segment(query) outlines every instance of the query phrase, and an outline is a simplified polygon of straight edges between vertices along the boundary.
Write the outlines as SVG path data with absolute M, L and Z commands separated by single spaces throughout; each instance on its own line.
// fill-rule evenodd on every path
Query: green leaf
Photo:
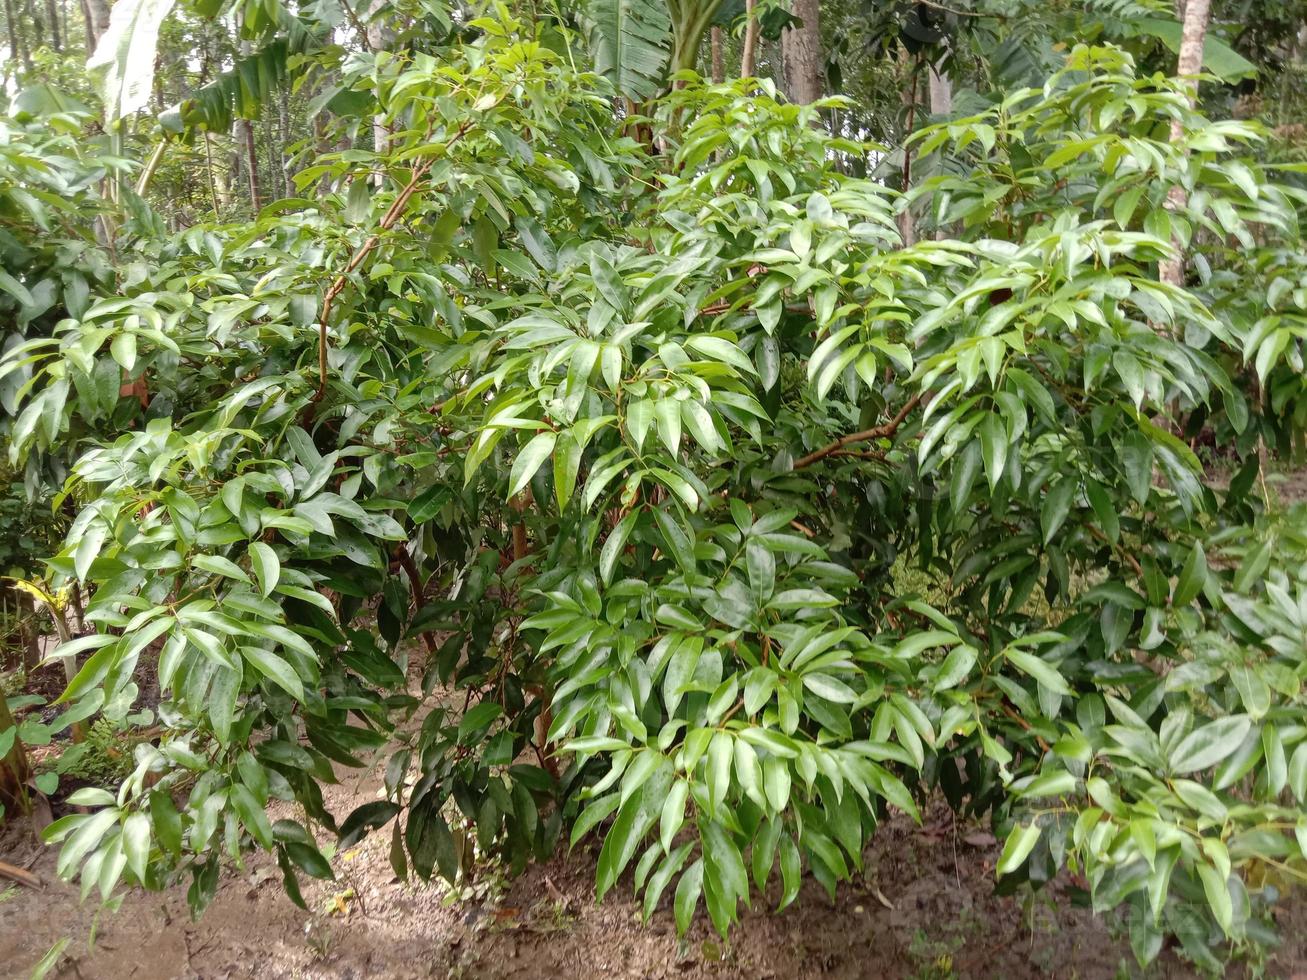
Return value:
M 169 794 L 165 791 L 155 790 L 149 795 L 149 806 L 154 836 L 164 851 L 175 856 L 180 854 L 182 839 L 182 827 L 181 818 Z
M 1208 567 L 1205 554 L 1200 542 L 1195 542 L 1178 578 L 1172 597 L 1172 605 L 1177 608 L 1185 606 L 1192 602 L 1202 590 L 1208 575 Z
M 321 880 L 334 881 L 335 877 L 330 865 L 327 860 L 316 847 L 310 844 L 296 841 L 287 841 L 283 846 L 287 855 L 294 864 L 306 873 Z
M 1065 696 L 1070 695 L 1071 691 L 1065 680 L 1056 669 L 1037 656 L 1029 652 L 1009 647 L 1004 652 L 1004 656 L 1017 668 L 1037 681 L 1053 693 Z
M 128 866 L 139 882 L 145 882 L 149 856 L 151 835 L 151 819 L 143 813 L 134 813 L 124 823 L 122 832 L 123 846 Z
M 969 645 L 962 645 L 954 648 L 939 668 L 933 680 L 934 691 L 941 691 L 955 687 L 968 677 L 977 660 L 977 650 Z
M 1215 919 L 1227 936 L 1231 935 L 1233 920 L 1233 905 L 1226 878 L 1213 866 L 1201 862 L 1196 867 L 1209 906 Z
M 298 675 L 286 660 L 275 654 L 257 647 L 243 645 L 240 649 L 242 656 L 258 670 L 298 701 L 302 701 L 304 697 L 303 685 Z
M 718 731 L 713 737 L 709 745 L 707 756 L 706 778 L 709 792 L 710 805 L 714 813 L 726 797 L 730 787 L 733 756 L 733 738 L 725 732 Z
M 260 845 L 271 850 L 275 842 L 271 824 L 263 807 L 254 796 L 250 789 L 241 783 L 231 786 L 231 798 L 241 822 Z
M 684 810 L 689 791 L 689 781 L 682 779 L 675 779 L 661 810 L 660 825 L 660 841 L 664 850 L 670 853 L 672 843 L 684 820 Z
M 192 556 L 191 562 L 195 567 L 213 574 L 249 583 L 249 577 L 235 563 L 221 556 L 200 554 Z
M 813 673 L 803 675 L 803 684 L 815 694 L 829 701 L 840 703 L 852 703 L 857 701 L 857 695 L 850 687 L 839 680 L 826 674 Z
M 639 516 L 639 511 L 632 511 L 624 516 L 610 532 L 601 550 L 599 566 L 601 580 L 606 587 L 611 583 L 617 563 L 620 559 L 626 544 Z
M 1212 722 L 1190 733 L 1172 751 L 1169 761 L 1172 773 L 1181 775 L 1194 772 L 1214 766 L 1237 749 L 1251 727 L 1251 719 L 1245 715 L 1233 715 Z
M 280 563 L 276 553 L 268 544 L 261 542 L 252 542 L 248 550 L 253 571 L 258 580 L 261 592 L 264 597 L 269 596 L 276 587 L 280 577 Z
M 980 444 L 987 477 L 992 493 L 1005 471 L 1008 449 L 1008 433 L 1001 417 L 996 413 L 990 413 L 983 418 L 979 426 Z
M 688 867 L 679 880 L 674 899 L 674 908 L 678 935 L 682 936 L 688 931 L 702 890 L 703 868 L 703 859 L 697 859 Z
M 680 402 L 669 397 L 656 401 L 653 406 L 653 412 L 656 420 L 659 436 L 668 453 L 675 457 L 678 453 L 681 439 L 681 411 Z
M 122 367 L 124 371 L 131 372 L 136 363 L 137 355 L 137 339 L 135 333 L 125 332 L 117 335 L 111 342 L 110 347 L 111 355 L 115 361 Z
M 473 707 L 459 720 L 458 735 L 459 743 L 466 744 L 486 730 L 492 723 L 504 713 L 503 708 L 497 703 L 491 700 L 484 700 Z
M 512 498 L 525 488 L 545 460 L 553 451 L 558 437 L 556 432 L 548 431 L 537 434 L 519 453 L 513 463 L 510 474 L 508 497 Z
M 614 792 L 596 800 L 586 807 L 578 817 L 572 828 L 570 839 L 570 846 L 575 847 L 576 843 L 586 834 L 615 811 L 621 802 L 618 793 Z
M 783 892 L 776 911 L 782 910 L 794 901 L 798 894 L 801 884 L 801 858 L 800 853 L 793 839 L 787 834 L 782 834 L 780 841 L 780 865 L 782 874 Z
M 1068 515 L 1078 484 L 1074 479 L 1064 477 L 1057 483 L 1050 487 L 1044 499 L 1040 513 L 1044 545 L 1050 544 Z
M 74 569 L 79 581 L 84 582 L 109 533 L 109 527 L 99 520 L 95 520 L 86 528 L 77 544 L 74 554 Z
M 763 764 L 764 780 L 766 798 L 773 811 L 779 812 L 784 810 L 788 807 L 791 785 L 791 777 L 788 765 L 781 759 L 775 756 L 769 756 Z
M 616 882 L 621 873 L 629 862 L 652 821 L 651 813 L 644 803 L 644 796 L 648 784 L 643 784 L 621 805 L 616 818 L 605 839 L 598 861 L 596 877 L 596 898 L 600 900 Z
M 1041 830 L 1038 824 L 1033 823 L 1026 825 L 1017 825 L 1010 834 L 996 866 L 996 876 L 1001 877 L 1019 868 L 1033 850 L 1041 834 Z
M 558 438 L 553 457 L 553 468 L 555 495 L 560 510 L 565 508 L 574 491 L 584 447 L 569 431 Z
M 721 338 L 708 335 L 694 335 L 685 340 L 685 346 L 716 360 L 729 364 L 743 374 L 748 375 L 756 373 L 752 363 L 736 344 Z

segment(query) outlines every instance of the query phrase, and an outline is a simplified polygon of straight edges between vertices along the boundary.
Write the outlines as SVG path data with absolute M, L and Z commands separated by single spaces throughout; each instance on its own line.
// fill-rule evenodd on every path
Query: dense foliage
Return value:
M 606 70 L 624 57 L 597 4 L 581 19 L 609 45 L 591 71 L 565 17 L 526 22 L 501 5 L 459 23 L 444 45 L 336 60 L 335 103 L 387 135 L 369 148 L 325 149 L 294 177 L 299 193 L 244 221 L 166 232 L 129 160 L 84 139 L 90 111 L 49 88 L 27 89 L 0 130 L 0 303 L 15 325 L 1 370 L 10 460 L 74 516 L 50 577 L 85 588 L 88 631 L 53 654 L 75 662 L 70 717 L 124 717 L 148 666 L 159 678 L 161 739 L 136 746 L 136 767 L 117 792 L 86 788 L 46 835 L 63 846 L 60 869 L 108 898 L 121 881 L 158 889 L 187 874 L 196 909 L 214 894 L 220 863 L 254 845 L 275 852 L 295 901 L 298 875 L 332 876 L 315 840 L 325 827 L 347 844 L 392 821 L 394 870 L 454 879 L 491 851 L 517 867 L 587 833 L 601 835 L 599 897 L 630 868 L 648 916 L 668 897 L 682 932 L 701 903 L 721 933 L 776 879 L 783 908 L 808 870 L 834 895 L 881 820 L 939 796 L 1005 834 L 1000 886 L 1046 884 L 1064 866 L 1084 875 L 1097 910 L 1128 906 L 1131 943 L 1146 963 L 1172 934 L 1194 962 L 1216 969 L 1227 950 L 1267 940 L 1270 905 L 1307 871 L 1307 523 L 1270 501 L 1266 446 L 1289 458 L 1302 444 L 1307 292 L 1295 171 L 1264 164 L 1266 133 L 1256 122 L 1207 119 L 1178 83 L 1114 45 L 1063 45 L 1047 80 L 972 99 L 905 142 L 930 175 L 903 194 L 866 165 L 888 151 L 830 133 L 847 100 L 792 105 L 765 79 L 711 84 L 642 59 L 628 84 Z M 346 815 L 326 812 L 320 785 L 386 756 L 386 797 Z M 1157 265 L 1179 247 L 1192 256 L 1186 284 L 1159 282 Z M 1214 443 L 1233 479 L 1212 478 L 1194 448 Z M 295 800 L 304 819 L 268 821 L 269 799 Z M 615 120 L 613 85 L 647 102 Z M 921 239 L 903 246 L 900 216 L 910 208 Z

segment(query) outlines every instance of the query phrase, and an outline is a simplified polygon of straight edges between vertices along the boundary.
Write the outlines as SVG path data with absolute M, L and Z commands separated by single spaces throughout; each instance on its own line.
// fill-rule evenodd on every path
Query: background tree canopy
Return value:
M 671 915 L 682 932 L 701 908 L 725 937 L 744 903 L 793 900 L 806 872 L 835 894 L 885 817 L 940 797 L 1005 838 L 998 888 L 1041 887 L 1069 867 L 1099 912 L 1127 905 L 1134 953 L 1147 964 L 1170 936 L 1204 970 L 1269 944 L 1272 906 L 1307 875 L 1307 509 L 1278 499 L 1276 473 L 1300 463 L 1307 415 L 1302 5 L 1146 0 L 839 3 L 709 0 L 584 0 L 578 4 L 312 1 L 88 0 L 79 11 L 7 0 L 6 114 L 0 122 L 0 398 L 12 508 L 0 518 L 32 543 L 7 560 L 57 622 L 68 681 L 55 718 L 0 716 L 9 813 L 29 801 L 21 746 L 94 719 L 152 728 L 121 787 L 80 789 L 45 832 L 85 894 L 187 882 L 197 911 L 212 898 L 221 865 L 253 847 L 275 852 L 293 902 L 301 875 L 331 877 L 323 832 L 347 846 L 385 827 L 396 874 L 457 879 L 494 854 L 516 869 L 588 834 L 599 836 L 598 897 L 630 872 L 647 916 Z M 320 786 L 380 755 L 389 759 L 383 799 L 331 814 Z M 271 799 L 295 801 L 303 819 L 269 821 Z

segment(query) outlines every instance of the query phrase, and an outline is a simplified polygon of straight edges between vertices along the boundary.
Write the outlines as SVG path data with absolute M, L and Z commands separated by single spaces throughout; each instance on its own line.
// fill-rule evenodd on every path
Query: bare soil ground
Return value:
M 817 883 L 807 880 L 797 903 L 778 915 L 757 901 L 724 945 L 701 913 L 685 940 L 676 938 L 667 896 L 649 925 L 643 925 L 627 882 L 600 905 L 592 901 L 597 844 L 559 855 L 510 881 L 490 874 L 455 896 L 441 883 L 399 882 L 388 865 L 389 826 L 333 859 L 337 883 L 302 882 L 309 912 L 298 909 L 284 896 L 276 864 L 262 856 L 225 876 L 209 909 L 199 922 L 191 921 L 182 887 L 160 894 L 131 892 L 116 914 L 100 912 L 95 897 L 80 905 L 76 889 L 54 878 L 55 852 L 39 846 L 25 827 L 11 826 L 0 835 L 0 859 L 33 870 L 46 884 L 40 890 L 0 882 L 0 977 L 25 977 L 55 942 L 69 940 L 52 976 L 85 980 L 279 978 L 485 978 L 491 980 L 610 977 L 637 980 L 751 980 L 985 977 L 1109 978 L 1140 975 L 1119 923 L 1095 917 L 1079 903 L 1069 879 L 1033 895 L 995 896 L 993 868 L 1000 849 L 983 826 L 955 823 L 945 808 L 935 807 L 920 828 L 903 816 L 884 825 L 865 855 L 865 874 L 841 888 L 833 905 Z M 1307 980 L 1307 907 L 1298 901 L 1280 910 L 1282 945 L 1267 965 L 1267 975 Z M 378 794 L 381 766 L 324 789 L 327 805 L 340 817 Z M 1276 495 L 1287 502 L 1307 499 L 1307 471 L 1273 477 Z M 1168 949 L 1146 976 L 1187 978 L 1195 972 Z
M 522 980 L 541 978 L 743 978 L 982 977 L 1115 977 L 1138 973 L 1120 931 L 1076 904 L 1069 881 L 1026 898 L 994 896 L 992 870 L 999 848 L 983 827 L 955 823 L 944 807 L 931 809 L 922 828 L 903 817 L 886 824 L 867 853 L 864 877 L 842 888 L 833 907 L 818 884 L 808 880 L 796 905 L 777 915 L 757 902 L 725 945 L 701 915 L 686 940 L 678 941 L 668 907 L 661 908 L 648 926 L 643 926 L 627 885 L 596 906 L 592 889 L 596 851 L 580 847 L 505 882 L 492 874 L 454 898 L 442 884 L 403 883 L 394 878 L 387 859 L 388 827 L 332 859 L 339 881 L 306 885 L 307 913 L 293 906 L 282 892 L 277 867 L 263 857 L 224 877 L 213 904 L 199 922 L 191 921 L 181 888 L 160 894 L 131 892 L 117 914 L 99 913 L 95 898 L 79 905 L 75 889 L 54 880 L 55 852 L 40 848 L 26 831 L 11 827 L 0 843 L 3 860 L 29 867 L 45 881 L 44 890 L 0 886 L 0 975 L 23 977 L 60 938 L 70 938 L 54 976 L 90 980 L 186 978 L 488 978 Z M 1307 931 L 1301 910 L 1286 911 L 1285 944 L 1270 965 L 1271 976 L 1291 976 L 1307 965 Z M 338 815 L 377 795 L 379 768 L 327 789 L 327 803 Z M 1167 952 L 1150 976 L 1190 976 L 1191 969 Z

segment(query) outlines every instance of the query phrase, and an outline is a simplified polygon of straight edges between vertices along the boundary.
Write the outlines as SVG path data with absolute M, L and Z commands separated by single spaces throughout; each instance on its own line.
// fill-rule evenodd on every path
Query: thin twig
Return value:
M 345 267 L 326 292 L 319 317 L 319 385 L 311 402 L 316 403 L 324 396 L 327 383 L 328 326 L 332 305 L 348 284 L 348 277 L 357 270 L 370 253 L 380 242 L 381 234 L 394 226 L 405 211 L 409 201 L 435 162 L 434 158 L 424 162 L 416 167 L 409 181 L 397 196 L 380 221 L 377 229 L 355 252 Z M 474 122 L 467 118 L 444 146 L 446 152 L 465 137 Z
M 843 436 L 828 445 L 801 458 L 793 465 L 795 470 L 807 467 L 854 443 L 893 436 L 908 416 L 922 400 L 923 394 L 919 393 L 910 398 L 890 421 L 875 427 Z
M 1118 552 L 1123 559 L 1129 564 L 1136 574 L 1143 577 L 1143 570 L 1141 564 L 1129 551 L 1119 544 L 1113 544 L 1106 534 L 1092 525 L 1085 525 L 1092 535 Z

